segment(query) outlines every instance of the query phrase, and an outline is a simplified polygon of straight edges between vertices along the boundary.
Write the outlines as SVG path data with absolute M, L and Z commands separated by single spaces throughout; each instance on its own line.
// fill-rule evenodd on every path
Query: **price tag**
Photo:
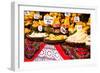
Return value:
M 79 22 L 80 20 L 79 16 L 75 16 L 74 18 L 74 22 Z
M 39 13 L 35 14 L 34 15 L 34 19 L 39 19 L 40 15 Z
M 60 28 L 61 33 L 66 34 L 66 29 L 63 27 Z
M 48 16 L 44 16 L 44 23 L 48 25 L 52 24 L 54 19 L 52 18 L 54 17 Z
M 67 12 L 66 11 L 65 16 L 70 16 L 70 14 L 71 13 Z
M 82 25 L 76 25 L 76 29 L 77 31 L 81 31 L 82 29 Z
M 38 31 L 40 31 L 41 32 L 43 28 L 42 28 L 41 24 L 39 27 L 38 25 Z

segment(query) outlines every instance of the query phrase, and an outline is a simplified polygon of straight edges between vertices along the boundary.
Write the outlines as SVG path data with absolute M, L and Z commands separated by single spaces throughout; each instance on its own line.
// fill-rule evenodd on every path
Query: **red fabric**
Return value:
M 78 58 L 83 59 L 87 57 L 88 57 L 89 53 L 86 48 L 78 48 L 76 52 Z
M 62 57 L 64 60 L 67 60 L 72 58 L 65 54 L 65 53 L 62 49 L 61 45 L 60 44 L 56 44 L 58 45 L 55 45 L 56 49 Z
M 64 60 L 72 59 L 72 58 L 65 54 L 65 53 L 62 49 L 61 45 L 59 44 L 55 45 L 54 45 L 56 49 L 61 56 Z M 25 58 L 24 62 L 29 62 L 34 61 L 34 60 L 39 54 L 42 50 L 46 44 L 42 43 L 43 44 L 40 44 L 39 50 L 35 53 L 32 59 L 29 59 Z
M 34 55 L 32 58 L 33 59 L 29 59 L 25 58 L 24 61 L 25 62 L 30 62 L 34 60 L 39 54 L 44 47 L 46 45 L 43 43 L 41 43 L 39 49 Z

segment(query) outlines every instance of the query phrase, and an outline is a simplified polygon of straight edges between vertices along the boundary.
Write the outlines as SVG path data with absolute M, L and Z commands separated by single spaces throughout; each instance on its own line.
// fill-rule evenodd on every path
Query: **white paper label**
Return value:
M 66 11 L 65 16 L 70 16 L 70 14 L 71 13 L 67 12 Z
M 82 25 L 77 25 L 76 28 L 77 31 L 81 31 L 82 29 Z
M 42 26 L 38 26 L 38 31 L 42 31 Z
M 44 16 L 44 23 L 48 25 L 49 25 L 53 23 L 53 17 L 49 16 Z
M 77 17 L 74 17 L 74 22 L 79 22 L 80 20 L 79 16 L 75 16 Z
M 66 29 L 63 27 L 60 28 L 61 33 L 66 34 Z
M 39 19 L 40 15 L 41 14 L 34 14 L 34 19 Z

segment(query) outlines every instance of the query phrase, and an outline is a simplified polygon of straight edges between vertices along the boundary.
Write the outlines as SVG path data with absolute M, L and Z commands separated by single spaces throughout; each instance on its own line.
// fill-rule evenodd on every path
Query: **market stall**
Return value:
M 36 61 L 46 61 L 50 60 L 50 61 L 54 60 L 58 61 L 63 60 L 80 59 L 86 59 L 90 58 L 90 23 L 91 17 L 90 19 L 90 14 L 80 13 L 72 13 L 64 12 L 66 13 L 60 12 L 51 12 L 33 11 L 24 11 L 24 31 L 25 35 L 24 40 L 24 57 L 25 55 L 24 60 L 25 62 Z

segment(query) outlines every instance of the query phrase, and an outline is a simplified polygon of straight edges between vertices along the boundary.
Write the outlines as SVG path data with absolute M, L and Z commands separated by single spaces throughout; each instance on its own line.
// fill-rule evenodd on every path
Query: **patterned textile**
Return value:
M 36 61 L 49 61 L 58 60 L 56 61 L 64 60 L 62 58 L 56 49 L 54 45 L 46 45 L 43 49 L 35 60 Z
M 78 59 L 86 59 L 90 58 L 90 47 L 82 48 L 69 46 L 64 44 L 52 44 L 54 45 L 43 43 L 45 42 L 40 42 L 32 41 L 28 39 L 26 39 L 25 42 L 24 57 L 25 55 L 24 60 L 24 62 L 39 61 L 59 61 L 63 60 Z

